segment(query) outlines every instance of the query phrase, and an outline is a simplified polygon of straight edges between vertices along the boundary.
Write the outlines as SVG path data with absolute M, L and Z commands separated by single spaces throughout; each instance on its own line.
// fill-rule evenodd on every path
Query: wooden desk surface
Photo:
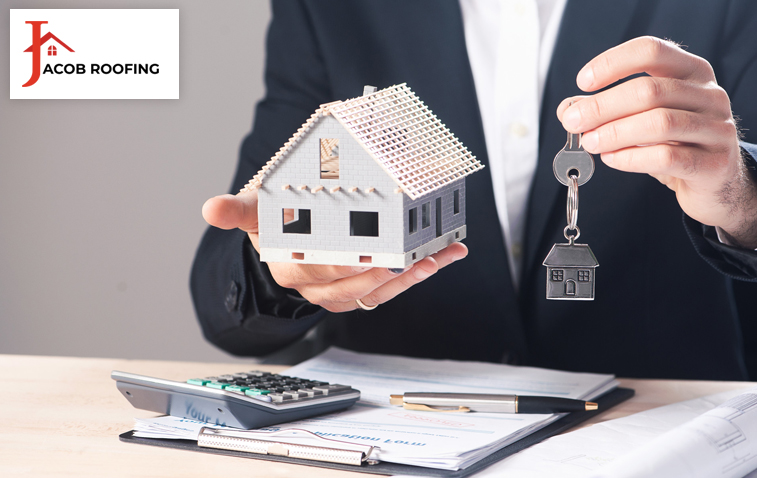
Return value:
M 216 375 L 245 369 L 244 365 L 234 364 L 0 355 L 0 369 L 3 379 L 0 383 L 0 476 L 34 476 L 111 477 L 134 476 L 167 477 L 204 477 L 213 476 L 276 477 L 293 476 L 322 477 L 364 477 L 369 475 L 256 460 L 220 456 L 122 443 L 118 438 L 119 434 L 132 428 L 134 417 L 150 417 L 156 414 L 134 409 L 119 393 L 109 375 L 112 369 L 176 380 L 184 380 L 191 377 Z M 627 380 L 621 380 L 622 385 L 637 390 L 634 398 L 595 418 L 591 423 L 617 418 L 659 406 L 728 390 L 751 387 L 755 383 L 654 380 Z M 285 366 L 250 366 L 278 372 Z

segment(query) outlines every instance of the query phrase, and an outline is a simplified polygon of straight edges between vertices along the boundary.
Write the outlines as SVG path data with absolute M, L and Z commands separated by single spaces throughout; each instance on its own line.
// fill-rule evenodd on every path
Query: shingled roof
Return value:
M 243 190 L 260 187 L 268 171 L 273 168 L 321 117 L 329 114 L 339 121 L 390 176 L 410 198 L 416 199 L 483 168 L 484 167 L 409 88 L 403 83 L 367 95 L 344 101 L 338 101 L 322 105 L 263 167 Z
M 543 266 L 556 267 L 595 267 L 599 266 L 598 261 L 589 247 L 585 244 L 572 244 L 559 243 L 554 245 L 543 262 Z

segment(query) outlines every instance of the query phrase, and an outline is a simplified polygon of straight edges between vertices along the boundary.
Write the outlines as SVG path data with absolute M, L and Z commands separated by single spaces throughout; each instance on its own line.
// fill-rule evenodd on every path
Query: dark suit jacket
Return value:
M 757 142 L 757 20 L 750 1 L 634 0 L 571 0 L 566 7 L 544 94 L 541 122 L 539 161 L 528 205 L 527 235 L 520 291 L 514 290 L 496 212 L 489 168 L 467 178 L 468 257 L 374 310 L 331 315 L 275 284 L 242 232 L 210 228 L 202 240 L 193 269 L 191 285 L 198 316 L 207 339 L 235 355 L 264 355 L 298 338 L 322 319 L 333 344 L 356 350 L 414 356 L 521 363 L 564 369 L 615 373 L 622 376 L 724 379 L 747 378 L 741 321 L 756 319 L 742 316 L 755 308 L 754 284 L 735 290 L 734 279 L 757 279 L 756 254 L 719 245 L 712 230 L 684 217 L 672 192 L 648 175 L 617 172 L 598 162 L 594 178 L 581 189 L 581 241 L 590 244 L 599 262 L 594 302 L 546 301 L 546 274 L 541 262 L 555 242 L 564 242 L 565 190 L 554 178 L 551 167 L 554 154 L 565 145 L 565 133 L 554 113 L 560 100 L 578 93 L 574 76 L 590 58 L 629 39 L 647 34 L 673 39 L 712 63 L 720 84 L 728 91 L 748 141 Z M 405 81 L 482 163 L 488 163 L 481 120 L 466 50 L 459 6 L 457 0 L 374 1 L 276 0 L 267 42 L 266 96 L 257 106 L 253 131 L 244 141 L 232 192 L 238 191 L 322 103 L 359 96 L 365 84 L 384 87 Z

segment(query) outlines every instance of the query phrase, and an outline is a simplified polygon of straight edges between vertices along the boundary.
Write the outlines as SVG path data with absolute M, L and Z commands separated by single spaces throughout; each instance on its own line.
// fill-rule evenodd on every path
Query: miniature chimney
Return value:
M 363 92 L 363 96 L 367 96 L 368 95 L 376 92 L 377 91 L 377 87 L 368 85 L 365 85 L 364 88 Z

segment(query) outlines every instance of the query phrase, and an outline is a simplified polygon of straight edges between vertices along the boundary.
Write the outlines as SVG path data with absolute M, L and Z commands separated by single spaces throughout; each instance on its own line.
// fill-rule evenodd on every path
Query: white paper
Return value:
M 640 450 L 666 433 L 697 418 L 743 392 L 736 390 L 656 408 L 618 419 L 604 422 L 572 432 L 550 438 L 502 461 L 482 471 L 475 477 L 541 478 L 546 477 L 584 478 L 598 474 L 615 477 L 610 472 L 616 468 L 631 470 L 626 460 L 630 460 L 635 465 L 650 465 L 652 457 L 645 454 L 636 455 L 633 450 Z M 664 475 L 652 475 L 653 467 L 631 476 L 694 476 L 685 471 L 673 472 L 666 470 Z M 667 449 L 655 443 L 654 448 L 660 448 L 661 455 L 667 456 Z M 744 443 L 752 449 L 757 449 L 757 445 Z M 743 476 L 745 472 L 739 471 L 735 476 Z
M 409 411 L 389 404 L 389 395 L 410 392 L 457 392 L 538 395 L 574 398 L 591 398 L 617 385 L 612 375 L 586 374 L 477 362 L 419 359 L 358 353 L 332 348 L 323 354 L 287 370 L 287 375 L 350 385 L 361 391 L 361 400 L 352 408 L 339 413 L 299 421 L 280 426 L 304 429 L 325 437 L 353 441 L 380 447 L 379 458 L 383 461 L 445 469 L 460 469 L 553 421 L 558 416 L 496 413 L 442 413 Z
M 170 416 L 159 417 L 146 419 L 135 419 L 134 437 L 148 438 L 179 439 L 193 440 L 197 440 L 200 430 L 204 427 L 209 427 L 208 423 L 198 421 L 190 419 Z M 221 429 L 238 430 L 234 428 L 215 425 L 211 428 Z
M 333 348 L 322 354 L 286 371 L 286 375 L 349 385 L 361 391 L 361 401 L 345 411 L 270 427 L 264 430 L 295 429 L 307 430 L 322 437 L 380 447 L 376 457 L 383 461 L 452 470 L 462 468 L 540 428 L 559 417 L 555 415 L 489 413 L 443 413 L 410 411 L 389 404 L 389 395 L 410 392 L 457 392 L 538 395 L 584 399 L 590 399 L 618 385 L 611 375 L 585 374 L 485 363 L 405 358 L 401 357 L 363 354 Z M 137 421 L 137 436 L 157 437 L 174 423 L 182 430 L 165 432 L 166 438 L 195 437 L 204 424 L 190 420 L 163 417 L 159 419 Z
M 706 478 L 740 478 L 757 468 L 757 388 L 738 395 L 705 413 L 665 433 L 593 474 L 592 478 L 671 477 Z

